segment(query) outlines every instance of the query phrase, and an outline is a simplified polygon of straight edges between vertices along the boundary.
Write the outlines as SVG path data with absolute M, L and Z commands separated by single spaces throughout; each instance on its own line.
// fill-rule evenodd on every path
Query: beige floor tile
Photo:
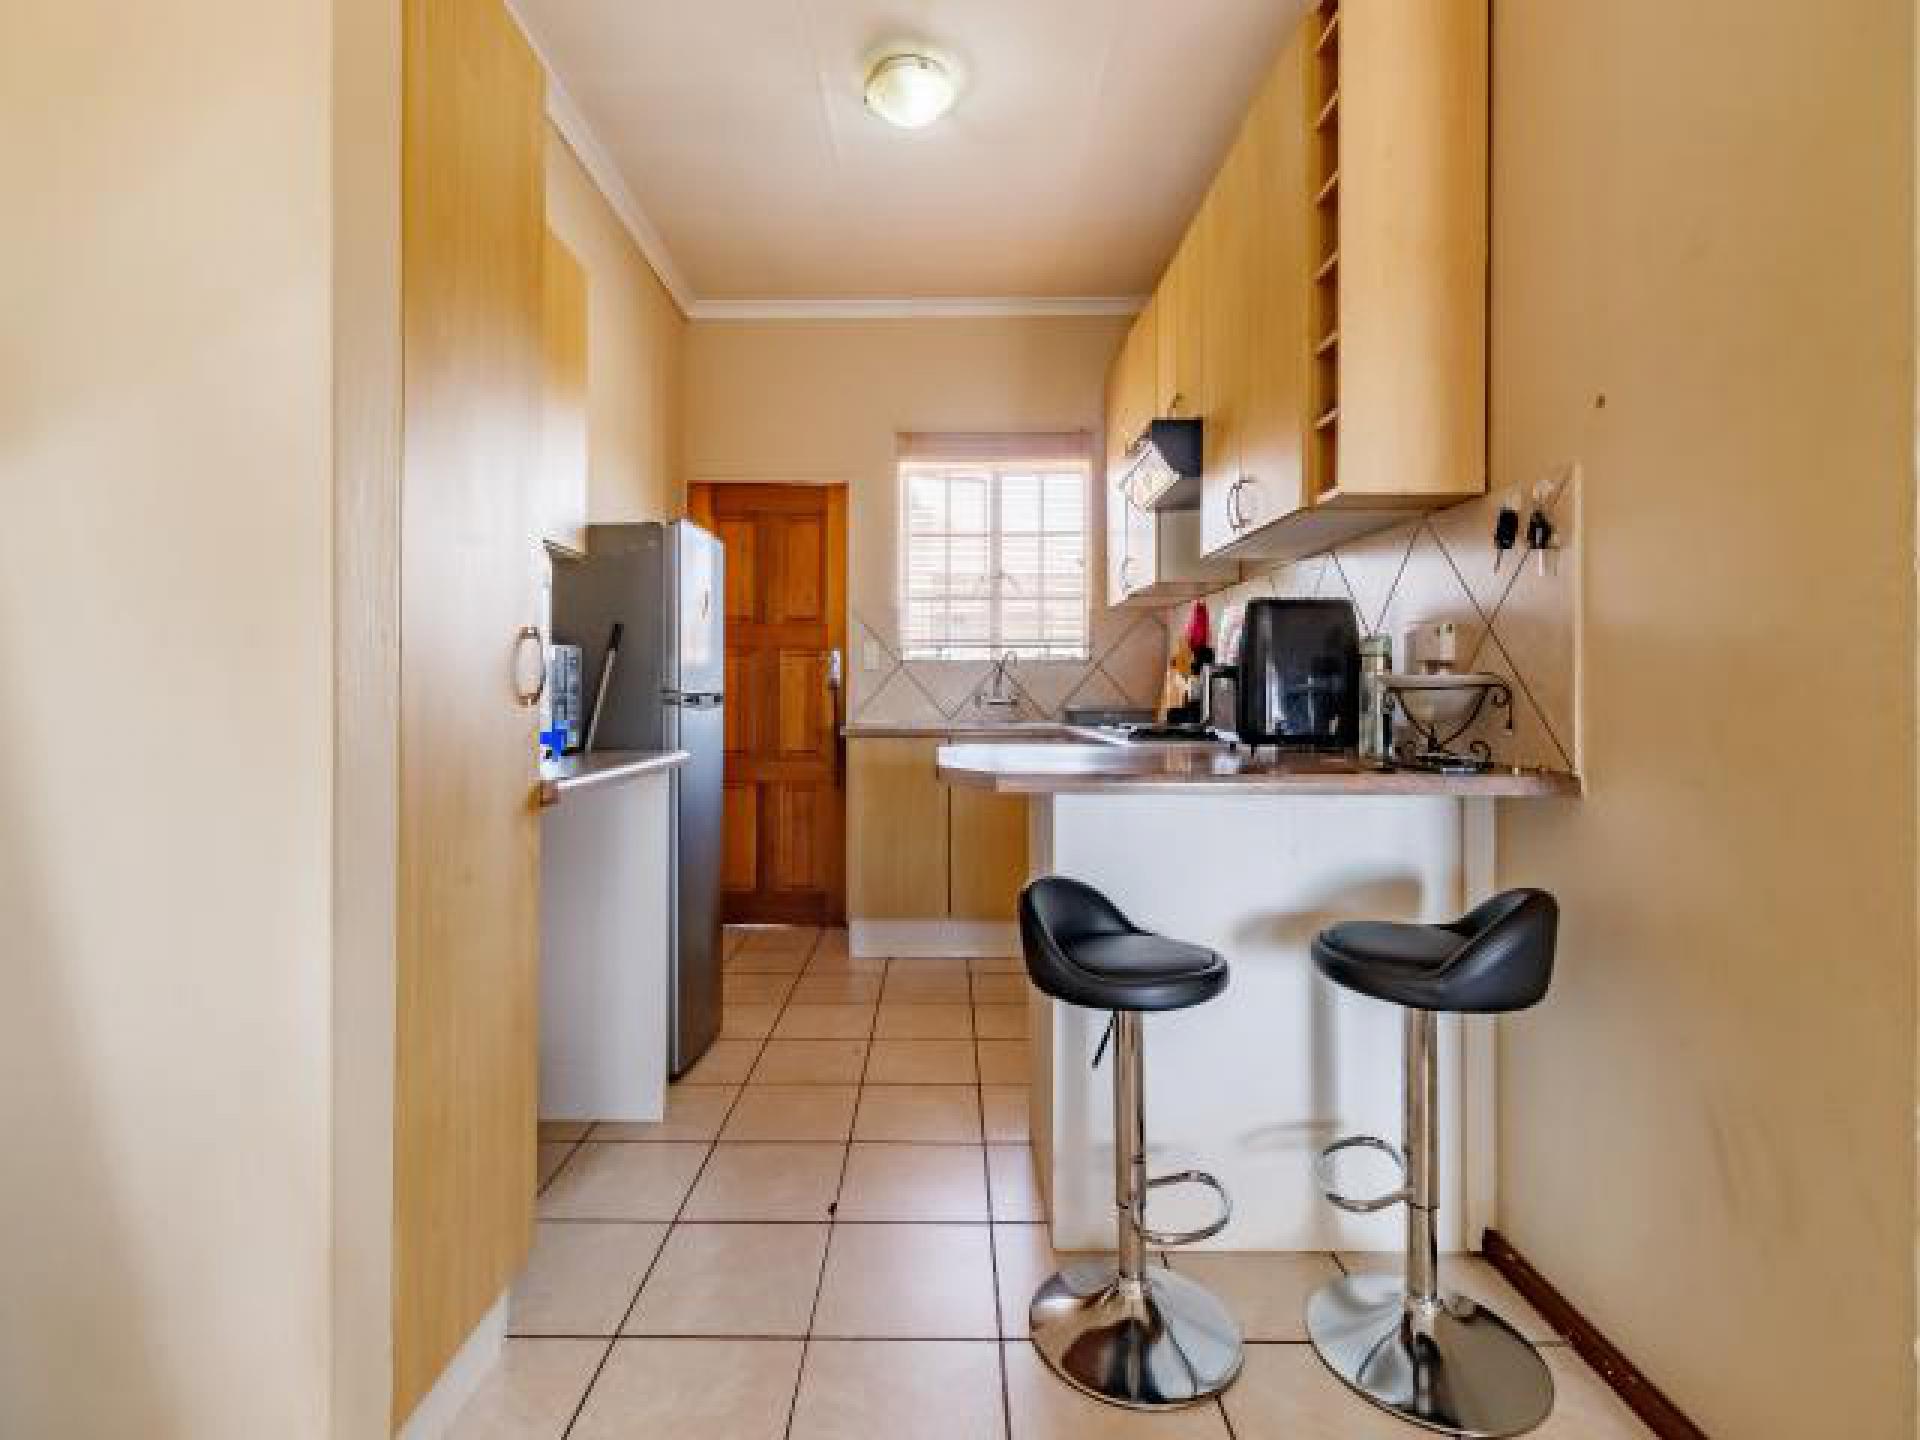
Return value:
M 498 1362 L 462 1410 L 448 1433 L 451 1440 L 561 1440 L 606 1351 L 604 1340 L 514 1339 L 507 1341 Z
M 884 979 L 879 973 L 859 973 L 839 975 L 812 974 L 811 970 L 800 980 L 789 999 L 794 1004 L 825 1004 L 829 1005 L 868 1004 L 878 1001 Z
M 983 1084 L 1029 1084 L 1031 1077 L 1028 1042 L 1024 1040 L 981 1039 L 976 1042 L 980 1079 Z
M 798 1340 L 621 1340 L 614 1347 L 569 1440 L 783 1440 L 804 1348 Z
M 978 1143 L 982 1139 L 977 1087 L 951 1085 L 885 1086 L 869 1085 L 862 1088 L 855 1120 L 854 1135 L 855 1140 L 939 1143 Z
M 846 958 L 849 954 L 849 931 L 844 927 L 827 927 L 820 930 L 813 954 L 813 959 L 832 958 Z
M 512 1287 L 508 1332 L 517 1335 L 610 1336 L 617 1330 L 668 1230 L 663 1223 L 542 1222 L 536 1225 L 529 1260 Z
M 1006 956 L 1002 957 L 973 957 L 967 963 L 971 974 L 978 975 L 1001 974 L 1025 974 L 1026 970 L 1024 959 L 1018 956 Z
M 1441 1288 L 1453 1291 L 1489 1308 L 1535 1344 L 1554 1342 L 1563 1339 L 1485 1258 L 1468 1254 L 1443 1254 L 1440 1261 Z M 1349 1273 L 1403 1273 L 1404 1259 L 1399 1253 L 1363 1252 L 1342 1252 L 1338 1259 Z
M 841 1040 L 866 1038 L 871 1032 L 875 1011 L 874 1003 L 800 1003 L 796 1001 L 788 1003 L 772 1033 L 781 1040 L 797 1039 Z
M 1032 988 L 1024 975 L 1002 974 L 977 975 L 972 976 L 972 997 L 975 1005 L 1026 1005 Z
M 798 982 L 794 975 L 769 973 L 735 972 L 725 975 L 723 982 L 723 996 L 725 1004 L 730 1006 L 737 1003 L 778 1005 L 785 1002 Z
M 985 1139 L 990 1143 L 1027 1143 L 1030 1137 L 1029 1086 L 1024 1085 L 982 1085 L 981 1093 Z
M 538 1199 L 540 1218 L 647 1221 L 673 1221 L 710 1148 L 705 1143 L 667 1143 L 640 1145 L 588 1141 L 583 1143 Z
M 592 1122 L 571 1120 L 543 1120 L 538 1123 L 538 1140 L 545 1142 L 571 1142 L 585 1138 Z
M 537 1148 L 537 1184 L 540 1189 L 544 1189 L 568 1158 L 575 1147 L 573 1142 L 539 1142 Z
M 758 926 L 745 928 L 742 950 L 747 953 L 811 954 L 819 942 L 821 932 L 814 926 Z
M 806 1336 L 827 1244 L 827 1224 L 682 1224 L 674 1227 L 625 1326 L 627 1334 L 757 1337 Z
M 809 1040 L 775 1039 L 768 1042 L 750 1077 L 750 1085 L 787 1085 L 806 1084 L 839 1085 L 858 1084 L 866 1060 L 867 1042 L 863 1040 Z
M 894 958 L 890 961 L 889 974 L 932 974 L 963 975 L 968 973 L 968 962 L 964 957 L 952 956 L 903 956 Z
M 824 949 L 815 953 L 808 963 L 803 978 L 841 978 L 850 977 L 883 978 L 888 964 L 884 957 L 851 956 L 844 953 L 827 953 Z
M 723 962 L 724 971 L 728 977 L 738 974 L 775 974 L 798 978 L 808 962 L 805 951 L 761 951 L 744 946 Z
M 981 1147 L 974 1145 L 855 1143 L 850 1151 L 835 1217 L 843 1221 L 981 1222 L 988 1218 L 986 1180 Z
M 1082 1263 L 1113 1264 L 1113 1255 L 1093 1253 L 1057 1254 L 1051 1247 L 1047 1226 L 1040 1224 L 995 1224 L 993 1228 L 1000 1321 L 1003 1335 L 1014 1339 L 1028 1336 L 1028 1309 L 1035 1292 L 1050 1275 L 1067 1264 Z M 1165 1257 L 1157 1253 L 1152 1257 L 1155 1264 L 1165 1264 Z
M 901 969 L 902 962 L 897 961 L 889 967 L 881 999 L 887 1003 L 940 1004 L 970 1003 L 971 995 L 965 970 L 954 971 L 935 969 Z
M 719 1143 L 687 1201 L 683 1217 L 687 1221 L 825 1221 L 837 1194 L 845 1146 L 825 1143 Z
M 1094 1400 L 1063 1382 L 1049 1370 L 1029 1343 L 1009 1343 L 1003 1348 L 1012 1440 L 1230 1440 L 1219 1406 L 1211 1403 L 1160 1413 L 1133 1412 Z
M 728 1141 L 846 1141 L 850 1135 L 858 1091 L 856 1086 L 804 1085 L 794 1086 L 756 1085 L 746 1088 L 734 1108 L 720 1137 Z
M 832 1231 L 814 1326 L 816 1336 L 851 1338 L 926 1338 L 961 1339 L 994 1336 L 997 1328 L 993 1286 L 993 1266 L 988 1227 L 981 1225 L 837 1224 Z
M 1645 1440 L 1652 1433 L 1574 1351 L 1562 1346 L 1551 1346 L 1542 1351 L 1553 1377 L 1555 1392 L 1554 1410 L 1548 1421 L 1531 1434 L 1539 1440 Z
M 875 1039 L 968 1039 L 973 1035 L 971 1007 L 960 1004 L 923 1004 L 882 1002 L 878 1011 L 874 1032 Z
M 723 932 L 723 957 L 730 957 L 737 952 L 744 944 L 746 937 L 746 933 L 742 928 L 735 926 L 726 926 Z
M 1300 1342 L 1306 1340 L 1305 1315 L 1307 1301 L 1314 1291 L 1342 1274 L 1331 1255 L 1318 1252 L 1211 1252 L 1178 1249 L 1172 1256 L 1172 1268 L 1213 1292 L 1240 1323 L 1246 1340 L 1264 1342 Z
M 973 1041 L 965 1039 L 944 1040 L 876 1040 L 871 1047 L 865 1077 L 868 1084 L 972 1084 L 977 1080 Z
M 720 1037 L 724 1039 L 763 1039 L 770 1034 L 783 1009 L 779 1004 L 729 1001 L 723 1009 Z
M 982 1039 L 1027 1039 L 1029 1034 L 1030 1018 L 1028 1006 L 1022 1002 L 1003 1004 L 977 1004 L 974 1008 L 974 1033 Z
M 737 1085 L 693 1085 L 677 1084 L 667 1087 L 664 1118 L 658 1122 L 602 1121 L 595 1125 L 591 1138 L 598 1141 L 641 1142 L 710 1140 L 716 1137 L 741 1088 Z
M 1332 1375 L 1309 1345 L 1249 1344 L 1241 1376 L 1221 1398 L 1236 1440 L 1411 1440 L 1425 1433 L 1400 1421 L 1358 1397 Z
M 1033 1152 L 1027 1145 L 989 1145 L 987 1149 L 992 1219 L 998 1222 L 1034 1222 L 1046 1220 L 1046 1216 L 1035 1174 Z
M 715 1040 L 705 1053 L 677 1083 L 683 1085 L 700 1085 L 715 1084 L 738 1085 L 746 1080 L 762 1047 L 760 1040 Z
M 809 1345 L 793 1417 L 789 1440 L 990 1440 L 1004 1440 L 1005 1430 L 997 1347 L 987 1342 L 908 1342 L 817 1341 Z

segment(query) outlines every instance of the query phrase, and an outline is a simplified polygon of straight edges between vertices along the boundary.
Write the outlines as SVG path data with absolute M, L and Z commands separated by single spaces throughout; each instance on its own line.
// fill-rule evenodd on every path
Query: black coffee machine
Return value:
M 1357 745 L 1360 689 L 1359 630 L 1353 604 L 1345 599 L 1256 598 L 1247 602 L 1236 660 L 1237 695 L 1235 729 L 1241 744 L 1324 750 L 1352 749 Z

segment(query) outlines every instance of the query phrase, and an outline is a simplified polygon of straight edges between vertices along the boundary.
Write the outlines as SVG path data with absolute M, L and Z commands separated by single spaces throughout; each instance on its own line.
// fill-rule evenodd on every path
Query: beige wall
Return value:
M 1545 1007 L 1502 1025 L 1501 1224 L 1518 1246 L 1714 1436 L 1913 1436 L 1915 967 L 1912 5 L 1898 0 L 1829 7 L 1651 0 L 1509 0 L 1496 17 L 1493 463 L 1496 483 L 1520 482 L 1571 458 L 1586 465 L 1585 759 L 1591 794 L 1579 804 L 1504 807 L 1499 840 L 1505 881 L 1550 886 L 1566 907 L 1560 968 Z
M 0 709 L 8 718 L 0 766 L 0 888 L 6 998 L 0 1012 L 0 1434 L 25 1437 L 312 1437 L 328 1425 L 332 696 L 331 581 L 331 97 L 333 4 L 210 0 L 146 7 L 99 0 L 28 0 L 10 7 L 0 59 L 0 160 L 21 203 L 9 207 L 0 288 L 0 490 L 7 514 L 0 580 Z
M 685 499 L 680 464 L 681 392 L 686 321 L 566 141 L 549 125 L 547 145 L 547 203 L 549 225 L 583 265 L 588 281 L 589 519 L 596 523 L 677 517 Z
M 885 682 L 886 673 L 861 669 L 860 626 L 864 625 L 890 650 L 897 648 L 895 437 L 901 431 L 1020 431 L 1100 429 L 1106 371 L 1128 322 L 1118 317 L 837 321 L 697 322 L 691 327 L 688 354 L 686 451 L 690 481 L 845 482 L 850 484 L 850 607 L 854 616 L 849 696 L 856 708 Z M 1096 549 L 1102 526 L 1094 515 L 1094 577 L 1102 574 Z M 1114 638 L 1104 628 L 1095 643 Z M 944 678 L 928 681 L 939 692 Z

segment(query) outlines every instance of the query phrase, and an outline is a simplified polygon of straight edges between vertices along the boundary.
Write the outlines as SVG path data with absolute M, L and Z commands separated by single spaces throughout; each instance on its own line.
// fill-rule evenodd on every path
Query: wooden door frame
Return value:
M 758 491 L 770 495 L 802 489 L 827 491 L 827 549 L 825 617 L 829 646 L 842 655 L 842 679 L 834 735 L 837 808 L 833 842 L 826 857 L 827 924 L 846 924 L 847 767 L 845 738 L 838 732 L 851 718 L 846 707 L 852 663 L 847 651 L 849 546 L 848 511 L 850 488 L 846 481 L 702 480 L 687 484 L 686 517 L 711 532 L 716 530 L 713 499 L 722 486 L 730 491 Z

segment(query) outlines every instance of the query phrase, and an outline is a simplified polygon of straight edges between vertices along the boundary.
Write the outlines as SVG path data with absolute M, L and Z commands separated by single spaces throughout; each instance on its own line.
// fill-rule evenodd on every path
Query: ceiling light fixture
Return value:
M 902 129 L 919 129 L 931 124 L 947 113 L 957 97 L 958 86 L 948 68 L 925 53 L 901 52 L 884 55 L 869 71 L 864 90 L 866 105 L 881 118 Z

